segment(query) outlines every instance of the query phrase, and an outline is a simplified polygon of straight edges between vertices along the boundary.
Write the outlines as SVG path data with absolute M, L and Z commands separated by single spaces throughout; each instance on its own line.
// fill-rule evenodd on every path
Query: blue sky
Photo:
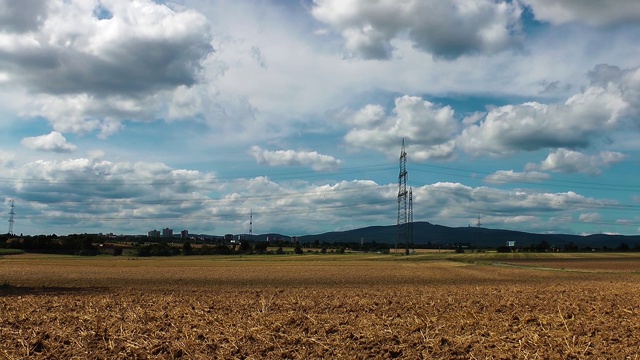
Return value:
M 213 234 L 249 232 L 249 214 L 253 212 L 253 233 L 280 232 L 291 236 L 395 223 L 400 144 L 406 140 L 409 180 L 414 194 L 414 220 L 450 226 L 474 225 L 479 214 L 485 227 L 537 232 L 638 234 L 640 228 L 639 142 L 640 108 L 640 6 L 635 0 L 599 1 L 512 0 L 403 1 L 333 0 L 258 1 L 191 0 L 169 1 L 131 0 L 0 1 L 0 191 L 8 217 L 10 200 L 16 201 L 14 232 L 27 234 L 92 232 L 136 234 L 163 228 Z

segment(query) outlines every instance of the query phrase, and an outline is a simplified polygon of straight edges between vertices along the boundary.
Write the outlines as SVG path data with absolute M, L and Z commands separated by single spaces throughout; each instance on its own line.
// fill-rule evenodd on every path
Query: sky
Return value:
M 294 236 L 396 223 L 400 149 L 404 138 L 407 155 L 408 186 L 412 189 L 413 220 L 454 227 L 477 226 L 541 233 L 597 234 L 640 234 L 640 3 L 636 0 L 182 0 L 0 0 L 0 193 L 4 206 L 4 222 L 9 230 L 12 199 L 15 203 L 13 233 L 34 234 L 106 233 L 141 234 L 165 228 L 207 234 L 280 233 Z

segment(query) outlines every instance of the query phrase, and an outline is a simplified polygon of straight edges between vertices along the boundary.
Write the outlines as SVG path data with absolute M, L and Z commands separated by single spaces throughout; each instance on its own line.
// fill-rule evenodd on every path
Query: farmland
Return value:
M 102 358 L 141 359 L 190 358 L 337 358 L 486 358 L 505 359 L 568 358 L 637 359 L 640 340 L 640 257 L 636 254 L 471 254 L 429 253 L 407 256 L 368 254 L 283 256 L 137 258 L 117 257 L 80 257 L 22 254 L 0 257 L 0 359 Z

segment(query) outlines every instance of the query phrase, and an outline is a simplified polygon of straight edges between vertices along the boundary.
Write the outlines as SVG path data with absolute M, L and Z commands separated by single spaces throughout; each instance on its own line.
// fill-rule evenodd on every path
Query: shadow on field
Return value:
M 54 286 L 50 287 L 44 286 L 39 287 L 17 286 L 6 284 L 0 284 L 0 297 L 22 296 L 31 295 L 57 295 L 80 294 L 90 294 L 108 291 L 108 289 L 104 287 L 66 287 Z

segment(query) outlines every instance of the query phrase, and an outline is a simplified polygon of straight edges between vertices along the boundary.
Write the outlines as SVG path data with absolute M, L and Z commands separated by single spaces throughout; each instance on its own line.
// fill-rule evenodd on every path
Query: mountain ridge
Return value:
M 579 248 L 615 248 L 626 245 L 630 247 L 640 247 L 640 235 L 622 235 L 600 234 L 585 235 L 563 234 L 543 234 L 501 229 L 493 229 L 481 227 L 451 227 L 423 222 L 415 222 L 413 226 L 414 238 L 413 244 L 417 246 L 429 246 L 464 244 L 470 246 L 484 248 L 494 248 L 507 245 L 507 241 L 515 241 L 515 247 L 529 247 L 544 242 L 560 248 L 575 246 Z M 329 243 L 350 242 L 396 244 L 397 225 L 376 225 L 350 230 L 329 232 L 311 235 L 298 236 L 300 242 L 312 242 L 316 241 Z M 266 234 L 253 236 L 257 239 L 266 240 L 266 236 L 278 236 L 278 234 Z

